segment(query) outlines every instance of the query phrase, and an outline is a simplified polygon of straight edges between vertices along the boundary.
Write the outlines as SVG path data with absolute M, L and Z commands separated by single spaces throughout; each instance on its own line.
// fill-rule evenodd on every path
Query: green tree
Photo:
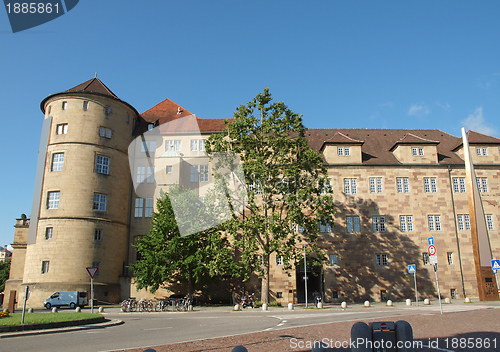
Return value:
M 233 219 L 223 224 L 225 231 L 233 235 L 233 241 L 241 255 L 241 266 L 257 272 L 261 278 L 261 300 L 265 303 L 269 301 L 269 260 L 272 253 L 282 256 L 286 270 L 292 268 L 300 258 L 303 251 L 302 245 L 308 243 L 308 252 L 320 260 L 325 260 L 315 243 L 320 232 L 319 223 L 333 222 L 334 206 L 326 170 L 322 156 L 310 148 L 305 137 L 306 129 L 302 123 L 302 117 L 288 108 L 283 102 L 270 103 L 272 99 L 268 87 L 246 105 L 241 105 L 234 114 L 234 120 L 228 124 L 224 133 L 211 135 L 206 145 L 207 153 L 233 153 L 241 158 L 246 185 L 247 197 L 227 197 L 232 203 L 232 209 L 238 209 L 242 202 L 245 209 L 243 217 L 233 210 Z M 220 170 L 228 170 L 228 162 L 219 160 L 212 165 L 215 178 L 221 180 Z
M 10 266 L 11 262 L 9 261 L 0 261 L 0 292 L 3 292 L 5 287 L 5 282 L 8 280 L 10 271 Z
M 169 193 L 173 198 L 163 193 L 157 201 L 157 209 L 153 214 L 149 234 L 139 237 L 135 246 L 141 257 L 136 263 L 131 265 L 139 289 L 149 289 L 152 293 L 160 287 L 178 283 L 187 283 L 189 296 L 193 293 L 193 287 L 197 284 L 206 282 L 212 278 L 220 278 L 226 275 L 238 275 L 238 268 L 232 258 L 232 250 L 227 238 L 214 228 L 210 228 L 187 236 L 180 236 L 179 228 L 183 228 L 189 233 L 189 226 L 199 226 L 199 221 L 205 221 L 208 217 L 206 208 L 195 193 L 177 186 L 169 188 Z M 182 223 L 177 222 L 171 202 L 171 199 L 181 204 L 176 204 L 189 216 L 181 218 Z

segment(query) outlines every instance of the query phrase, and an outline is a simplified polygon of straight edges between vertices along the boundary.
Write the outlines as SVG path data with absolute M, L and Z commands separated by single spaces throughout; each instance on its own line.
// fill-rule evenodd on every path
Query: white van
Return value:
M 88 304 L 87 291 L 61 291 L 53 293 L 50 297 L 45 300 L 44 306 L 46 309 L 50 309 L 54 307 L 68 306 L 73 309 L 77 306 L 82 308 Z

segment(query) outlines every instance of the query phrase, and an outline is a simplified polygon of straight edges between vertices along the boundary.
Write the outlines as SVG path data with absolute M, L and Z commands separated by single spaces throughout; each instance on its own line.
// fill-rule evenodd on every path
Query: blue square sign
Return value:
M 428 243 L 429 247 L 430 245 L 434 245 L 434 238 L 433 237 L 429 237 L 428 239 Z
M 414 264 L 410 264 L 412 265 L 408 265 L 408 272 L 411 273 L 415 273 L 416 271 L 416 265 Z

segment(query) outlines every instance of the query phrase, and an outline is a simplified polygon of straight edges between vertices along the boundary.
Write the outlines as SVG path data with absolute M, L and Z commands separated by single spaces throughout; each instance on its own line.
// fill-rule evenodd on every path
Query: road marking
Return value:
M 172 327 L 158 327 L 160 328 L 156 328 L 142 329 L 146 331 L 157 330 L 172 329 Z

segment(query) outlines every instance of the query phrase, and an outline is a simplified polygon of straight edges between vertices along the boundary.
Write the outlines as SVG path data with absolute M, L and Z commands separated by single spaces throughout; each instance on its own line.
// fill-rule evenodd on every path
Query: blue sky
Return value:
M 236 108 L 269 86 L 274 99 L 284 101 L 293 110 L 303 115 L 305 126 L 312 128 L 436 128 L 457 136 L 462 126 L 499 137 L 500 98 L 500 2 L 495 0 L 475 1 L 348 1 L 332 0 L 310 1 L 226 1 L 154 0 L 148 1 L 82 0 L 73 10 L 55 20 L 34 28 L 13 34 L 5 10 L 0 9 L 1 116 L 4 133 L 1 142 L 3 171 L 0 177 L 3 186 L 0 216 L 0 245 L 12 243 L 15 218 L 30 213 L 35 175 L 37 153 L 43 117 L 39 107 L 40 101 L 48 95 L 68 89 L 93 77 L 95 73 L 119 97 L 143 112 L 168 97 L 201 118 L 231 117 Z

